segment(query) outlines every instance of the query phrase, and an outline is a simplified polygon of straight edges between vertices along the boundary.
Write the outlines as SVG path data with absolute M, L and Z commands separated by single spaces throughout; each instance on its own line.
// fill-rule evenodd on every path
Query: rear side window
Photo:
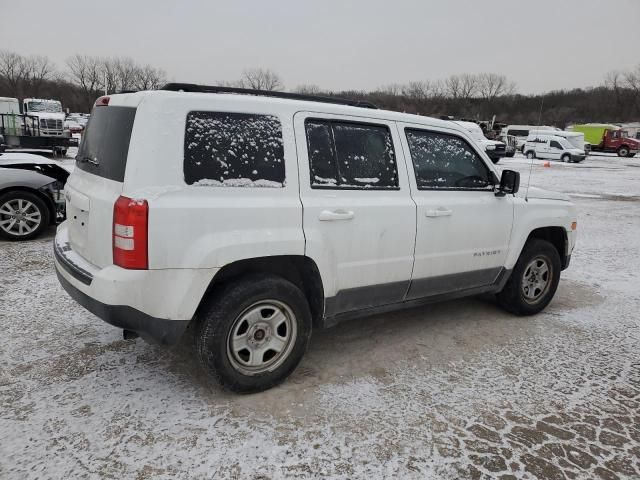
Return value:
M 483 161 L 464 139 L 457 136 L 415 129 L 406 129 L 406 135 L 415 172 L 418 189 L 471 189 L 485 190 L 492 187 L 490 172 Z
M 112 106 L 100 106 L 94 108 L 81 142 L 76 159 L 77 168 L 108 179 L 123 182 L 125 173 L 131 134 L 136 113 L 136 109 L 132 107 Z
M 509 135 L 511 135 L 519 137 L 526 137 L 529 135 L 529 131 L 528 130 L 524 130 L 510 129 L 508 132 Z
M 311 176 L 311 188 L 398 189 L 398 176 L 392 140 L 388 126 L 313 119 L 305 121 Z
M 285 182 L 284 152 L 281 121 L 275 116 L 266 115 L 237 113 L 194 111 L 187 115 L 184 146 L 184 172 L 185 182 L 190 185 L 203 186 L 258 187 L 283 187 Z

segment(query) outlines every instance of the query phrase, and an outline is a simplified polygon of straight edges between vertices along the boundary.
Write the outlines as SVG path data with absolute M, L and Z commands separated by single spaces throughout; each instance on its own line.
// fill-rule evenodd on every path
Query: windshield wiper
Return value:
M 99 166 L 99 161 L 95 158 L 89 157 L 91 156 L 76 156 L 76 161 L 81 162 L 85 162 L 90 163 L 96 166 Z

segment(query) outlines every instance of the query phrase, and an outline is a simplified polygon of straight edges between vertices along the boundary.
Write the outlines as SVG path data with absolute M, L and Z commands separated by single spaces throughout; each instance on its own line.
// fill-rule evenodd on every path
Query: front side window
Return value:
M 563 150 L 563 148 L 561 144 L 558 141 L 552 140 L 550 142 L 550 147 L 553 148 Z
M 406 135 L 414 167 L 417 185 L 419 189 L 470 189 L 487 190 L 493 187 L 490 172 L 485 163 L 466 141 L 457 136 L 416 129 L 406 129 Z
M 305 122 L 311 177 L 311 188 L 356 188 L 379 189 L 398 189 L 397 169 L 391 134 L 387 126 L 315 119 L 310 119 Z
M 244 187 L 283 187 L 285 182 L 284 152 L 281 121 L 276 116 L 268 115 L 221 112 L 194 111 L 187 114 L 184 145 L 184 170 L 185 182 L 190 185 L 201 186 Z

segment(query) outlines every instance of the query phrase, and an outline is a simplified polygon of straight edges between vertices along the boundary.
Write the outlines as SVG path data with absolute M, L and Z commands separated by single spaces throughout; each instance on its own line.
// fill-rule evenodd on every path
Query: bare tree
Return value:
M 144 66 L 137 69 L 134 85 L 137 90 L 151 90 L 159 88 L 166 83 L 166 75 L 164 70 L 147 65 Z
M 640 63 L 635 69 L 624 73 L 624 86 L 629 89 L 632 93 L 632 97 L 634 102 L 640 110 Z
M 39 96 L 42 85 L 46 80 L 51 80 L 55 72 L 55 67 L 51 61 L 47 57 L 35 55 L 26 58 L 24 62 L 25 68 L 25 81 L 27 82 L 30 95 Z
M 479 92 L 481 78 L 477 75 L 469 74 L 461 74 L 460 77 L 460 98 L 467 99 L 475 97 Z
M 22 84 L 24 83 L 27 78 L 27 69 L 25 59 L 24 57 L 16 53 L 7 51 L 0 51 L 0 76 L 4 78 L 4 80 L 7 85 L 12 96 L 16 97 L 20 96 Z
M 462 81 L 459 75 L 452 75 L 444 81 L 446 90 L 446 94 L 449 98 L 456 99 L 461 98 L 462 85 Z
M 431 86 L 430 82 L 426 81 L 413 81 L 402 87 L 401 90 L 402 95 L 404 95 L 410 98 L 418 100 L 424 100 L 429 98 L 431 90 Z
M 113 59 L 113 64 L 115 69 L 116 81 L 116 91 L 125 91 L 132 90 L 139 74 L 140 67 L 138 67 L 132 59 L 128 57 L 121 58 L 117 58 Z
M 67 59 L 66 63 L 68 71 L 68 76 L 71 82 L 79 87 L 82 91 L 83 103 L 86 109 L 90 109 L 101 86 L 103 81 L 101 60 L 96 57 L 76 54 L 76 55 Z
M 294 89 L 294 92 L 297 93 L 309 95 L 318 95 L 322 93 L 322 89 L 317 85 L 313 84 L 308 84 L 310 85 L 300 85 Z
M 255 69 L 248 69 L 243 72 L 242 79 L 242 85 L 247 88 L 272 91 L 281 90 L 284 86 L 284 85 L 280 77 L 274 72 L 268 69 L 253 68 Z
M 498 96 L 514 94 L 515 89 L 515 84 L 509 81 L 506 76 L 493 73 L 484 73 L 477 76 L 477 83 L 479 96 L 489 102 Z

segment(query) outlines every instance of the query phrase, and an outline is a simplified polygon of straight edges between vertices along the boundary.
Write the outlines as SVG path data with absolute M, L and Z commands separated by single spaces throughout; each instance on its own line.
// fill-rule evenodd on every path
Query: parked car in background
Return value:
M 473 122 L 465 121 L 455 121 L 453 122 L 469 132 L 474 141 L 483 149 L 492 161 L 495 164 L 499 162 L 500 158 L 507 156 L 507 144 L 501 141 L 491 140 L 486 138 L 482 129 L 479 125 Z
M 84 126 L 74 120 L 67 117 L 64 122 L 64 128 L 69 130 L 72 134 L 80 133 L 84 130 Z
M 59 226 L 54 244 L 55 267 L 62 286 L 76 301 L 107 322 L 124 330 L 127 338 L 138 336 L 166 344 L 176 343 L 191 324 L 198 358 L 207 373 L 233 391 L 250 392 L 267 389 L 284 380 L 301 361 L 312 331 L 349 318 L 456 297 L 492 292 L 503 308 L 517 315 L 532 315 L 544 309 L 555 294 L 561 271 L 568 266 L 576 238 L 576 210 L 567 196 L 529 187 L 526 200 L 519 191 L 520 173 L 510 170 L 498 171 L 467 130 L 452 122 L 373 108 L 369 103 L 296 94 L 172 83 L 157 91 L 120 94 L 98 99 L 77 156 L 76 167 L 66 186 L 67 220 Z
M 65 219 L 65 211 L 64 188 L 68 177 L 73 167 L 65 167 L 57 162 L 41 156 L 23 153 L 1 153 L 0 158 L 0 237 L 11 240 L 28 240 L 36 237 L 46 228 L 50 225 L 58 223 Z
M 73 121 L 73 122 L 77 123 L 83 127 L 85 127 L 88 122 L 89 118 L 89 114 L 77 113 L 71 113 L 67 115 L 67 120 Z
M 590 144 L 591 151 L 596 152 L 603 152 L 616 153 L 621 157 L 634 157 L 640 150 L 640 140 L 634 138 L 630 138 L 627 131 L 616 125 L 610 124 L 600 124 L 593 123 L 589 124 L 574 125 L 567 128 L 568 131 L 579 132 L 584 133 L 585 141 Z
M 565 138 L 574 148 L 585 151 L 587 154 L 590 149 L 590 146 L 585 140 L 584 134 L 581 132 L 565 131 L 559 130 L 548 131 L 550 130 L 531 130 L 529 135 L 547 135 L 552 134 L 552 135 Z
M 520 125 L 509 125 L 501 130 L 501 138 L 504 142 L 506 136 L 511 136 L 515 137 L 516 141 L 516 148 L 518 151 L 522 151 L 527 138 L 531 130 L 540 131 L 542 130 L 547 131 L 556 131 L 561 130 L 555 127 L 549 126 Z
M 555 132 L 545 132 L 547 133 L 530 134 L 525 143 L 524 150 L 525 157 L 532 159 L 534 158 L 560 160 L 567 163 L 571 162 L 578 163 L 584 160 L 586 155 L 584 150 L 577 148 L 564 137 L 555 135 Z M 548 133 L 554 133 L 553 135 Z

